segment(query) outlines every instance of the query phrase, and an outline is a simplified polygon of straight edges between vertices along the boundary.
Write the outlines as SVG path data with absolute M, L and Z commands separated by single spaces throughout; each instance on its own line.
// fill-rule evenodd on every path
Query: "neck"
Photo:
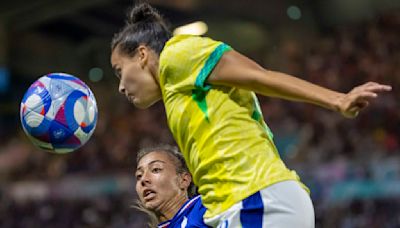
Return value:
M 157 214 L 158 219 L 161 223 L 162 222 L 172 219 L 185 202 L 188 200 L 188 197 L 185 195 L 178 194 L 174 199 L 170 201 L 165 203 L 162 207 L 162 208 Z
M 159 55 L 152 51 L 149 59 L 149 68 L 152 75 L 155 80 L 159 83 Z

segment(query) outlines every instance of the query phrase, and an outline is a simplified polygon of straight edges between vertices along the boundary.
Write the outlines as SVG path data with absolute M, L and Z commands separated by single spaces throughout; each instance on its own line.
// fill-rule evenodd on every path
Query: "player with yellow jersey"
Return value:
M 367 83 L 356 88 L 346 94 L 333 91 L 285 74 L 266 70 L 225 44 L 208 38 L 186 35 L 172 37 L 162 19 L 152 7 L 147 4 L 141 4 L 132 9 L 127 25 L 113 38 L 111 62 L 120 80 L 119 90 L 137 107 L 146 108 L 162 98 L 165 106 L 169 127 L 184 156 L 195 183 L 198 187 L 204 205 L 207 209 L 204 219 L 207 224 L 214 227 L 314 227 L 314 210 L 306 187 L 301 183 L 297 174 L 286 167 L 280 158 L 273 141 L 272 133 L 264 121 L 255 92 L 264 95 L 311 103 L 340 112 L 347 117 L 355 117 L 359 111 L 368 106 L 368 101 L 376 97 L 379 92 L 391 90 L 390 86 L 373 83 Z
M 179 146 L 182 150 L 194 179 L 194 183 L 198 186 L 204 204 L 208 209 L 206 216 L 211 217 L 217 215 L 248 196 L 272 184 L 285 180 L 299 180 L 296 173 L 287 169 L 280 158 L 272 140 L 272 134 L 264 121 L 259 107 L 257 98 L 253 92 L 228 86 L 214 86 L 206 83 L 207 78 L 225 52 L 232 50 L 228 45 L 207 38 L 185 35 L 180 35 L 172 38 L 167 42 L 160 56 L 159 69 L 159 79 L 168 120 L 169 126 Z

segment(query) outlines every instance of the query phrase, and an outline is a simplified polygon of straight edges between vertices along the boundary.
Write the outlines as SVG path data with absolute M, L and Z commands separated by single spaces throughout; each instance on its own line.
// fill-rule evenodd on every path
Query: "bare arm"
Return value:
M 392 87 L 372 82 L 366 83 L 360 86 L 356 87 L 347 94 L 338 92 L 316 85 L 295 77 L 283 73 L 266 70 L 248 58 L 235 51 L 230 51 L 225 53 L 209 77 L 207 82 L 211 84 L 232 86 L 245 89 L 250 90 L 262 95 L 315 104 L 325 108 L 337 111 L 350 118 L 357 116 L 358 112 L 368 106 L 370 100 L 377 97 L 379 92 L 390 91 Z

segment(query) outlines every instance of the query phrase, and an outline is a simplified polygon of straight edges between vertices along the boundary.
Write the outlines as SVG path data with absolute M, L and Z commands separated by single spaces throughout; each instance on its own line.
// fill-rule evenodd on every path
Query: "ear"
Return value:
M 149 57 L 150 51 L 150 50 L 147 46 L 143 45 L 139 45 L 138 49 L 137 47 L 138 53 L 138 55 L 140 66 L 143 68 L 147 65 Z
M 190 173 L 185 172 L 179 175 L 180 176 L 180 180 L 179 182 L 180 186 L 179 187 L 183 189 L 187 190 L 187 189 L 190 185 L 191 181 L 192 183 L 192 178 Z

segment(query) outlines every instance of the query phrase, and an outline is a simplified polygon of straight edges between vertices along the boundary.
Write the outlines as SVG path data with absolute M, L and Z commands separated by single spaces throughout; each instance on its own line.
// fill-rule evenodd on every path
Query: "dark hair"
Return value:
M 114 51 L 118 46 L 118 50 L 121 54 L 125 54 L 131 57 L 135 55 L 137 47 L 142 44 L 149 47 L 159 55 L 164 47 L 166 42 L 172 37 L 172 33 L 171 33 L 162 17 L 155 8 L 146 3 L 140 3 L 132 8 L 128 14 L 126 23 L 122 30 L 114 35 L 111 45 L 111 51 Z
M 190 173 L 183 156 L 176 147 L 171 146 L 162 144 L 157 146 L 142 148 L 137 154 L 136 161 L 137 165 L 143 157 L 153 152 L 163 152 L 167 154 L 175 164 L 177 174 Z M 148 215 L 150 222 L 149 220 L 148 227 L 157 227 L 159 222 L 158 218 L 155 213 L 151 211 L 144 207 L 143 203 L 139 200 L 137 200 L 136 205 L 133 207 L 143 212 Z M 189 186 L 187 190 L 187 194 L 189 198 L 193 197 L 196 193 L 196 187 L 192 181 Z

